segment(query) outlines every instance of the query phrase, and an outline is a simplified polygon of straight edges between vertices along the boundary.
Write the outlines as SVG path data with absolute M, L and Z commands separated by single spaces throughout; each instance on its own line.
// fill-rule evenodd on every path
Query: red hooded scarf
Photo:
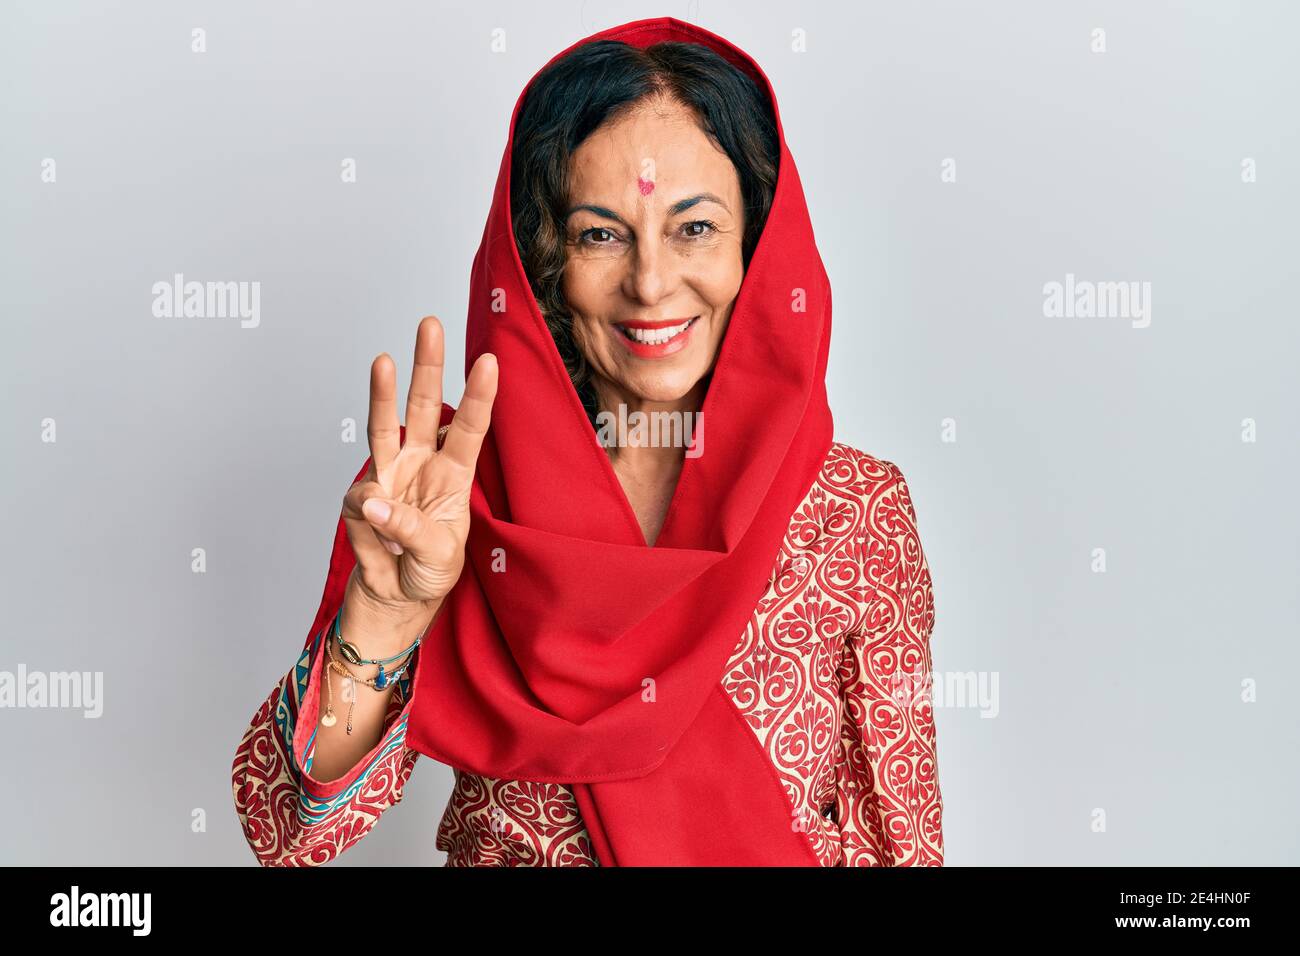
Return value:
M 699 420 L 707 425 L 702 455 L 686 458 L 659 538 L 649 548 L 604 449 L 599 444 L 530 289 L 512 234 L 509 161 L 522 93 L 514 111 L 485 232 L 471 271 L 465 368 L 486 351 L 499 358 L 499 388 L 473 485 L 466 566 L 419 649 L 407 745 L 454 768 L 489 777 L 570 785 L 601 865 L 818 865 L 819 861 L 760 742 L 726 693 L 724 669 L 765 591 L 791 516 L 818 475 L 833 437 L 824 381 L 831 327 L 831 288 L 815 244 L 801 184 L 776 113 L 780 158 L 774 201 L 740 288 Z M 595 40 L 618 40 L 640 48 L 661 41 L 695 42 L 712 49 L 754 78 L 777 111 L 769 80 L 749 55 L 708 31 L 670 17 L 633 22 L 592 35 L 551 60 Z M 338 610 L 355 558 L 341 520 L 324 597 L 311 634 L 317 634 Z

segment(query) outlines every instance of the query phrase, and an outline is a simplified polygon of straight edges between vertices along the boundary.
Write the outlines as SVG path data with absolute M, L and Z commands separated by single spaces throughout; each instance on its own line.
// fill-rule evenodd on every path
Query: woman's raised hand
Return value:
M 396 368 L 386 352 L 375 359 L 371 366 L 369 419 L 367 429 L 371 460 L 367 473 L 346 492 L 341 513 L 358 562 L 351 581 L 368 604 L 402 613 L 439 604 L 460 577 L 470 522 L 469 499 L 477 458 L 487 429 L 497 388 L 498 368 L 495 355 L 484 354 L 473 364 L 464 392 L 440 450 L 437 441 L 442 405 L 444 337 L 440 321 L 429 315 L 419 325 L 411 383 L 407 401 L 405 442 L 401 440 L 396 407 Z

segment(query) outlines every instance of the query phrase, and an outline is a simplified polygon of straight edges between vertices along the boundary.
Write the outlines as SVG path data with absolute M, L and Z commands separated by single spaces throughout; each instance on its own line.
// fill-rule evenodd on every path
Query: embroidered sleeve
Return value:
M 393 692 L 380 742 L 342 777 L 323 783 L 309 774 L 314 751 L 323 657 L 322 630 L 253 716 L 236 753 L 232 771 L 233 798 L 243 832 L 259 863 L 264 866 L 317 866 L 328 862 L 366 836 L 384 810 L 400 801 L 418 754 L 404 744 L 415 679 L 414 661 Z
M 837 770 L 843 866 L 939 866 L 943 864 L 942 800 L 938 782 L 935 727 L 931 693 L 931 635 L 935 618 L 931 576 L 918 534 L 917 518 L 905 478 L 894 463 L 876 460 L 885 472 L 868 489 L 860 543 L 864 582 L 862 616 L 847 636 L 838 676 L 843 704 L 842 759 Z

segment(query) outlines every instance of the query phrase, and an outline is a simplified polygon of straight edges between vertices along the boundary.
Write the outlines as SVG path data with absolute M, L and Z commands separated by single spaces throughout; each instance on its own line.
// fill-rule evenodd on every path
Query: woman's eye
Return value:
M 594 227 L 583 231 L 580 235 L 580 240 L 591 244 L 606 244 L 614 238 L 612 233 L 607 229 L 600 227 Z
M 713 222 L 705 220 L 687 222 L 682 228 L 685 232 L 686 238 L 699 238 L 707 236 L 715 230 L 716 226 Z

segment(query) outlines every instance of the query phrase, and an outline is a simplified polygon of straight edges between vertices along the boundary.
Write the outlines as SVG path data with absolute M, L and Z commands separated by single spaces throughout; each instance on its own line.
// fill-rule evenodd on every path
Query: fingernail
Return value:
M 391 513 L 391 508 L 387 503 L 379 499 L 371 498 L 366 501 L 363 505 L 363 512 L 368 519 L 377 523 L 382 523 L 387 521 Z
M 400 555 L 404 552 L 402 546 L 397 542 L 386 539 L 382 541 L 389 551 L 395 555 Z

